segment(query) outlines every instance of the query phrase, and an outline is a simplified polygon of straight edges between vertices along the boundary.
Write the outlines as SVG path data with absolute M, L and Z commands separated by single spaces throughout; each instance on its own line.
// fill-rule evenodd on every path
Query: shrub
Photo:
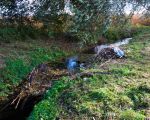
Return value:
M 132 31 L 132 30 L 131 26 L 127 25 L 129 26 L 119 26 L 117 27 L 113 26 L 108 29 L 105 33 L 104 35 L 108 40 L 108 42 L 112 42 L 115 41 L 129 37 L 131 37 L 135 31 Z

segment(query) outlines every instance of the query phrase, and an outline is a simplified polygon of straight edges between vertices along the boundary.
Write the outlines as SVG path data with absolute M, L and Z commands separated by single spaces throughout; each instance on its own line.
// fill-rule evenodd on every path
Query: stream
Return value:
M 120 47 L 119 46 L 128 44 L 130 41 L 131 40 L 133 39 L 131 38 L 127 38 L 120 40 L 112 45 L 116 46 Z

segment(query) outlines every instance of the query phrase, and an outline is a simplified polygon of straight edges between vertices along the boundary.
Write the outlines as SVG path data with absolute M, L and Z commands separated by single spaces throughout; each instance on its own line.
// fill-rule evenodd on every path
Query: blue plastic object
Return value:
M 113 49 L 116 54 L 119 58 L 121 58 L 125 55 L 124 51 L 123 51 L 119 48 L 118 47 L 114 47 Z
M 75 72 L 75 71 L 79 65 L 78 64 L 77 59 L 78 61 L 77 57 L 70 57 L 72 58 L 68 58 L 66 62 L 68 71 L 71 73 Z

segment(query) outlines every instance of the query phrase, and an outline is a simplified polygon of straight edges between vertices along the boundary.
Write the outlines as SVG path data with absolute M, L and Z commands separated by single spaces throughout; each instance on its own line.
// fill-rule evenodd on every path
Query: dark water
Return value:
M 0 120 L 26 120 L 32 111 L 34 107 L 35 103 L 36 105 L 41 99 L 42 101 L 43 96 L 39 96 L 35 97 L 30 97 L 22 107 L 22 103 L 23 101 L 20 102 L 20 104 L 16 110 L 15 107 L 16 106 L 9 106 L 2 111 L 0 113 Z
M 16 109 L 18 110 L 12 109 L 9 111 L 5 111 L 6 113 L 3 112 L 3 115 L 2 115 L 0 120 L 26 120 L 32 110 L 32 109 L 29 108 L 28 110 L 22 110 Z

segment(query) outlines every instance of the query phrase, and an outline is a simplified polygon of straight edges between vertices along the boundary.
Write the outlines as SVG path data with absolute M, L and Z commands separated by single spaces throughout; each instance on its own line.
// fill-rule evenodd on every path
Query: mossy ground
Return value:
M 89 78 L 78 78 L 72 81 L 67 78 L 63 78 L 55 83 L 53 87 L 47 92 L 44 99 L 39 103 L 35 106 L 33 111 L 28 119 L 31 120 L 36 120 L 40 119 L 45 120 L 51 120 L 60 118 L 62 120 L 98 120 L 102 119 L 107 120 L 115 119 L 128 120 L 143 120 L 150 117 L 150 28 L 146 28 L 139 34 L 128 44 L 130 45 L 122 46 L 126 54 L 126 59 L 119 59 L 111 60 L 105 64 L 102 65 L 96 64 L 95 70 L 108 71 L 113 74 L 103 74 L 95 75 Z

